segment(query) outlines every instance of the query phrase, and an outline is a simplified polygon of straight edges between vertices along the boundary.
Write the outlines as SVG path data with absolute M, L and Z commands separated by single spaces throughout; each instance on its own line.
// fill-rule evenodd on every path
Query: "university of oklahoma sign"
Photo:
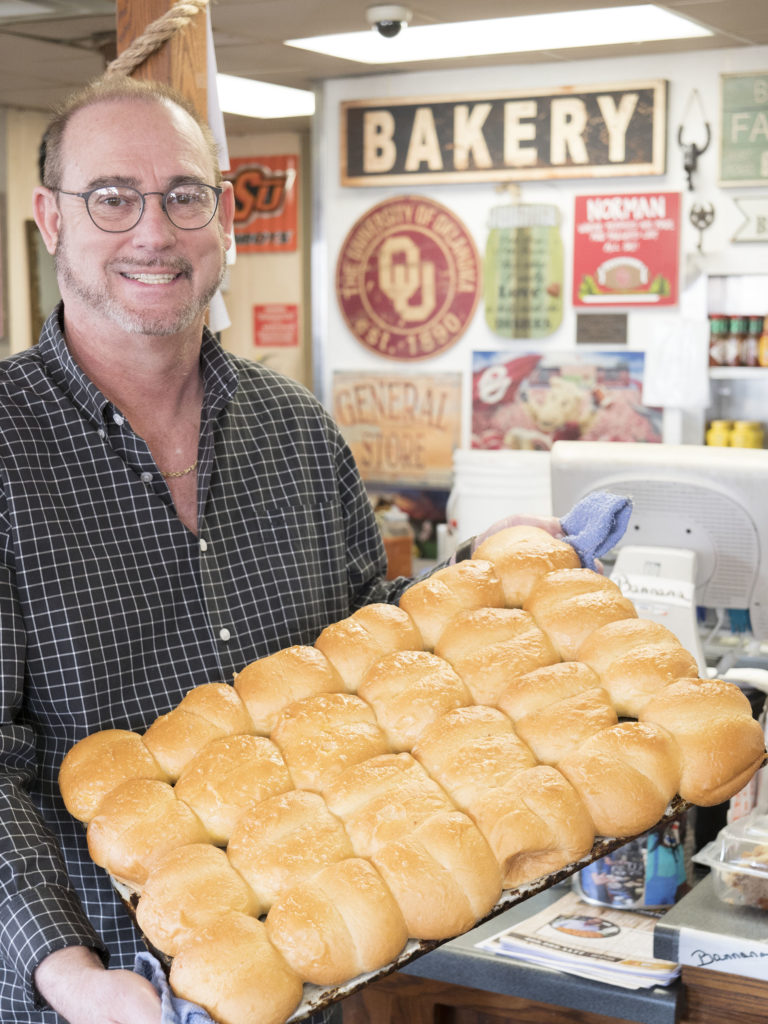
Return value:
M 341 105 L 341 179 L 343 185 L 408 184 L 415 180 L 422 182 L 491 181 L 607 177 L 663 174 L 666 162 L 666 81 L 650 81 L 473 96 L 350 101 Z

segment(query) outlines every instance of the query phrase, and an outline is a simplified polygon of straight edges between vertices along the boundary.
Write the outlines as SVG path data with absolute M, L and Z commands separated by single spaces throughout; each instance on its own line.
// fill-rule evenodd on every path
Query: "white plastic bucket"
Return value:
M 456 449 L 453 458 L 454 480 L 447 504 L 447 527 L 454 547 L 462 540 L 482 532 L 495 522 L 507 516 L 518 514 L 538 516 L 552 516 L 552 508 L 550 476 L 550 455 L 549 451 Z

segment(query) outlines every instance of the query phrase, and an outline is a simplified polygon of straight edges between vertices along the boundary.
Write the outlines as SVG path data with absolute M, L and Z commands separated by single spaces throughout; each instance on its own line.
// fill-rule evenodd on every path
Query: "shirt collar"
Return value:
M 51 378 L 64 390 L 87 417 L 96 424 L 102 424 L 110 402 L 82 370 L 72 357 L 66 343 L 62 326 L 64 304 L 60 302 L 44 324 L 38 344 L 38 354 Z M 208 328 L 204 325 L 201 352 L 201 360 L 204 388 L 204 406 L 210 413 L 218 410 L 228 403 L 237 389 L 238 377 L 236 368 L 216 337 Z

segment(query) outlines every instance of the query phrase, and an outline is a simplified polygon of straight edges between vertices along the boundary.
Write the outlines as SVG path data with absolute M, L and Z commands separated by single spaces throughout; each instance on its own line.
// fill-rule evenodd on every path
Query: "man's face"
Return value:
M 175 227 L 162 210 L 160 196 L 147 196 L 142 220 L 132 229 L 122 233 L 106 233 L 92 223 L 82 198 L 59 194 L 60 222 L 54 255 L 68 322 L 76 318 L 90 328 L 118 327 L 127 333 L 159 336 L 173 335 L 201 325 L 204 313 L 223 275 L 226 239 L 219 214 L 204 228 L 188 231 Z M 100 185 L 120 184 L 133 186 L 141 192 L 162 192 L 184 181 L 214 182 L 214 168 L 198 126 L 181 110 L 161 103 L 111 100 L 80 110 L 68 124 L 63 142 L 62 189 L 83 192 Z

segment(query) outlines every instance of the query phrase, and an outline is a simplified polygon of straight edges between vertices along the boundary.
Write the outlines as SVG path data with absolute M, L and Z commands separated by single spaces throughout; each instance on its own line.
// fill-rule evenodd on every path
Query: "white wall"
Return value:
M 313 340 L 319 393 L 328 401 L 334 369 L 427 373 L 460 372 L 464 374 L 463 444 L 467 444 L 469 418 L 469 372 L 472 350 L 522 352 L 536 350 L 561 351 L 575 345 L 576 316 L 569 300 L 572 263 L 573 199 L 576 194 L 665 190 L 683 192 L 681 284 L 695 282 L 683 297 L 675 315 L 706 315 L 706 291 L 696 279 L 701 267 L 719 273 L 768 271 L 768 245 L 758 243 L 731 245 L 730 238 L 744 219 L 733 201 L 735 196 L 757 193 L 755 189 L 720 189 L 717 185 L 719 133 L 720 74 L 764 70 L 768 65 L 768 47 L 756 47 L 583 62 L 507 65 L 445 72 L 435 71 L 325 81 L 315 127 L 315 232 L 312 269 L 315 300 L 313 311 Z M 669 82 L 667 133 L 667 171 L 664 175 L 521 183 L 520 198 L 523 202 L 555 203 L 561 211 L 565 255 L 564 278 L 566 299 L 561 327 L 545 341 L 536 343 L 498 338 L 486 325 L 481 302 L 468 329 L 455 345 L 432 359 L 409 363 L 377 356 L 355 340 L 342 317 L 334 291 L 334 266 L 345 237 L 356 220 L 375 204 L 395 194 L 423 194 L 450 208 L 467 226 L 481 255 L 485 250 L 488 210 L 505 199 L 493 183 L 424 185 L 418 181 L 403 187 L 343 187 L 340 183 L 340 103 L 344 100 L 405 97 L 476 96 L 482 93 L 637 81 L 663 78 Z M 697 89 L 714 137 L 694 177 L 695 192 L 688 192 L 677 135 L 681 119 L 686 113 L 686 141 L 704 142 L 698 105 L 691 102 L 692 91 Z M 713 226 L 704 234 L 704 254 L 716 254 L 701 261 L 695 252 L 700 236 L 687 219 L 692 202 L 712 202 L 717 213 Z M 643 309 L 629 312 L 628 346 L 643 350 L 658 313 Z M 764 309 L 768 314 L 768 289 Z

